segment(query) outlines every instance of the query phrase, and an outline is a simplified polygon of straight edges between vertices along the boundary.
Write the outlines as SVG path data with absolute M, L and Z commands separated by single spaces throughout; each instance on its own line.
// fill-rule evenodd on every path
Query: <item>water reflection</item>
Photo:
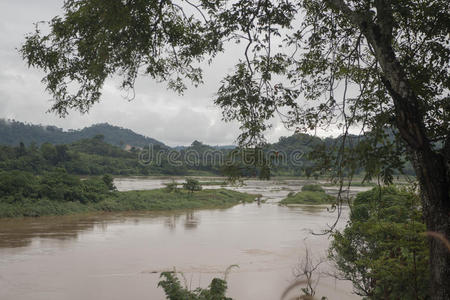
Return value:
M 167 216 L 164 220 L 164 225 L 172 231 L 176 229 L 178 225 L 183 224 L 184 228 L 187 230 L 192 230 L 197 228 L 200 222 L 200 216 L 195 213 L 195 211 L 187 211 L 183 213 L 174 213 L 173 215 Z
M 175 231 L 177 225 L 181 225 L 187 230 L 192 230 L 197 228 L 200 222 L 200 216 L 194 211 L 187 211 L 185 212 L 152 212 L 130 213 L 106 213 L 95 216 L 85 216 L 87 215 L 75 216 L 43 217 L 37 218 L 7 219 L 0 219 L 0 248 L 14 248 L 30 246 L 34 239 L 68 241 L 77 239 L 80 233 L 93 231 L 100 232 L 107 232 L 110 225 L 128 222 L 137 227 L 145 218 L 156 219 L 154 218 L 161 218 L 165 227 Z
M 185 216 L 184 227 L 188 230 L 195 229 L 198 227 L 200 220 L 199 218 L 195 216 L 194 212 L 187 212 Z
M 140 224 L 144 218 L 162 218 L 164 226 L 174 231 L 178 225 L 182 225 L 186 230 L 192 230 L 197 228 L 200 222 L 200 217 L 193 211 L 172 213 L 168 212 L 155 213 L 153 212 L 144 213 L 140 213 L 139 217 L 125 214 L 102 214 L 98 216 L 71 216 L 49 217 L 34 218 L 12 219 L 0 219 L 0 248 L 14 248 L 30 246 L 34 239 L 69 241 L 77 239 L 80 233 L 92 231 L 101 232 L 107 232 L 109 225 L 129 222 L 136 226 Z
M 175 230 L 178 222 L 178 220 L 180 217 L 180 215 L 178 215 L 174 214 L 174 215 L 167 217 L 164 221 L 164 225 L 171 230 Z
M 6 219 L 0 220 L 0 248 L 9 248 L 24 247 L 30 245 L 33 239 L 38 238 L 44 239 L 67 240 L 76 239 L 80 231 L 92 231 L 97 223 L 105 232 L 107 225 L 106 223 L 96 221 L 95 218 L 77 217 L 42 217 L 44 218 L 32 219 Z

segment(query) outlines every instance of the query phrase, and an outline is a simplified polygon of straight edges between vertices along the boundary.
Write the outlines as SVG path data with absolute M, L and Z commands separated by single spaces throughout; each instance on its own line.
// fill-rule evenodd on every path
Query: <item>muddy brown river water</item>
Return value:
M 307 206 L 285 207 L 275 204 L 291 191 L 298 191 L 305 182 L 297 180 L 279 181 L 248 181 L 246 186 L 235 189 L 247 192 L 262 194 L 266 204 L 243 204 L 227 209 L 166 212 L 124 213 L 0 220 L 0 299 L 6 300 L 101 299 L 137 299 L 165 299 L 163 292 L 157 285 L 161 271 L 175 269 L 183 273 L 187 285 L 193 289 L 199 286 L 206 287 L 213 277 L 222 277 L 228 266 L 239 265 L 228 274 L 229 296 L 237 300 L 272 300 L 279 299 L 285 288 L 293 282 L 295 270 L 305 254 L 305 247 L 309 248 L 315 260 L 325 257 L 329 241 L 327 236 L 312 235 L 310 231 L 319 232 L 334 222 L 336 215 L 328 212 L 326 206 L 315 207 Z M 317 289 L 319 296 L 326 296 L 330 299 L 357 299 L 349 282 L 337 281 L 325 273 L 333 273 L 333 266 L 324 262 L 321 266 L 322 275 Z M 115 184 L 121 190 L 157 188 L 169 180 L 158 178 L 118 178 Z M 344 208 L 339 227 L 343 226 L 349 210 Z M 328 192 L 333 193 L 333 189 L 329 187 Z

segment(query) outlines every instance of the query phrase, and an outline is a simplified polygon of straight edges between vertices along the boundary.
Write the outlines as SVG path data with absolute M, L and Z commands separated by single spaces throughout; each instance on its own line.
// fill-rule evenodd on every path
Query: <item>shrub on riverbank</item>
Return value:
M 112 181 L 112 177 L 105 175 L 101 178 L 97 177 L 93 177 L 86 179 L 81 179 L 77 176 L 71 175 L 62 170 L 52 172 L 47 172 L 41 175 L 36 176 L 28 172 L 17 171 L 5 172 L 0 172 L 0 203 L 5 204 L 15 204 L 34 203 L 42 199 L 46 199 L 58 202 L 80 202 L 85 204 L 102 201 L 115 188 Z
M 369 299 L 429 299 L 429 253 L 426 236 L 423 234 L 426 230 L 422 214 L 419 196 L 413 192 L 391 186 L 389 187 L 376 187 L 369 191 L 359 193 L 353 202 L 349 220 L 344 230 L 334 232 L 329 254 L 339 271 L 338 277 L 352 281 L 356 294 Z
M 330 195 L 326 194 L 322 187 L 320 185 L 316 185 L 310 184 L 311 185 L 306 185 L 302 187 L 302 191 L 297 193 L 289 193 L 287 197 L 279 203 L 283 205 L 298 204 L 317 205 L 334 203 L 333 202 L 336 198 Z

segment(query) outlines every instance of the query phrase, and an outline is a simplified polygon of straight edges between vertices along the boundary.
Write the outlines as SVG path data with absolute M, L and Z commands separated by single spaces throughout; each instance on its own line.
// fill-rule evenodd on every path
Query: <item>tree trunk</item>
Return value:
M 379 13 L 380 24 L 361 25 L 374 49 L 376 58 L 381 65 L 383 81 L 393 101 L 395 110 L 395 118 L 400 136 L 409 148 L 413 158 L 413 163 L 420 186 L 424 216 L 428 232 L 434 233 L 446 240 L 450 240 L 450 193 L 449 186 L 450 180 L 448 147 L 450 143 L 447 143 L 441 152 L 436 151 L 427 136 L 421 100 L 415 94 L 410 85 L 410 81 L 396 57 L 392 47 L 392 40 L 389 34 L 383 34 L 383 32 L 391 32 L 385 27 L 389 27 L 389 16 L 387 21 L 383 21 L 384 14 Z M 429 236 L 430 252 L 430 272 L 431 287 L 430 294 L 432 300 L 450 300 L 450 250 L 445 245 L 445 241 Z
M 333 8 L 338 10 L 351 22 L 358 27 L 368 42 L 372 47 L 374 55 L 380 66 L 380 74 L 386 88 L 393 100 L 395 111 L 395 119 L 400 136 L 409 148 L 413 158 L 413 163 L 420 186 L 425 223 L 429 232 L 436 234 L 442 239 L 430 236 L 429 241 L 430 245 L 431 299 L 436 300 L 450 300 L 450 250 L 444 245 L 450 238 L 450 135 L 447 135 L 447 140 L 441 152 L 436 151 L 428 138 L 424 118 L 423 104 L 412 89 L 407 73 L 396 57 L 393 47 L 393 34 L 394 20 L 391 1 L 385 0 L 375 0 L 376 12 L 376 20 L 372 18 L 370 11 L 361 12 L 352 10 L 344 0 L 328 0 L 329 5 Z
M 420 153 L 414 152 L 413 163 L 420 186 L 425 223 L 429 232 L 440 234 L 448 240 L 450 236 L 450 210 L 448 164 L 442 155 L 434 153 Z M 445 242 L 436 237 L 437 236 L 429 236 L 430 261 L 431 299 L 438 300 L 446 300 L 450 299 L 450 249 L 447 249 Z

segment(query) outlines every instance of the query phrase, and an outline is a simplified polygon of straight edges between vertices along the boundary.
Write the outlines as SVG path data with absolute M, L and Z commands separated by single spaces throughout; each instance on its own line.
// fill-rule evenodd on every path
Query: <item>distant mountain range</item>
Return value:
M 60 128 L 53 126 L 48 126 L 28 124 L 13 120 L 8 120 L 0 119 L 0 145 L 18 146 L 21 141 L 27 146 L 34 142 L 38 145 L 46 142 L 54 144 L 69 144 L 84 139 L 92 138 L 97 135 L 104 135 L 104 142 L 124 148 L 127 145 L 138 147 L 144 147 L 150 144 L 168 147 L 161 142 L 155 139 L 138 134 L 129 129 L 111 125 L 106 123 L 97 124 L 78 130 L 70 130 L 66 131 Z

